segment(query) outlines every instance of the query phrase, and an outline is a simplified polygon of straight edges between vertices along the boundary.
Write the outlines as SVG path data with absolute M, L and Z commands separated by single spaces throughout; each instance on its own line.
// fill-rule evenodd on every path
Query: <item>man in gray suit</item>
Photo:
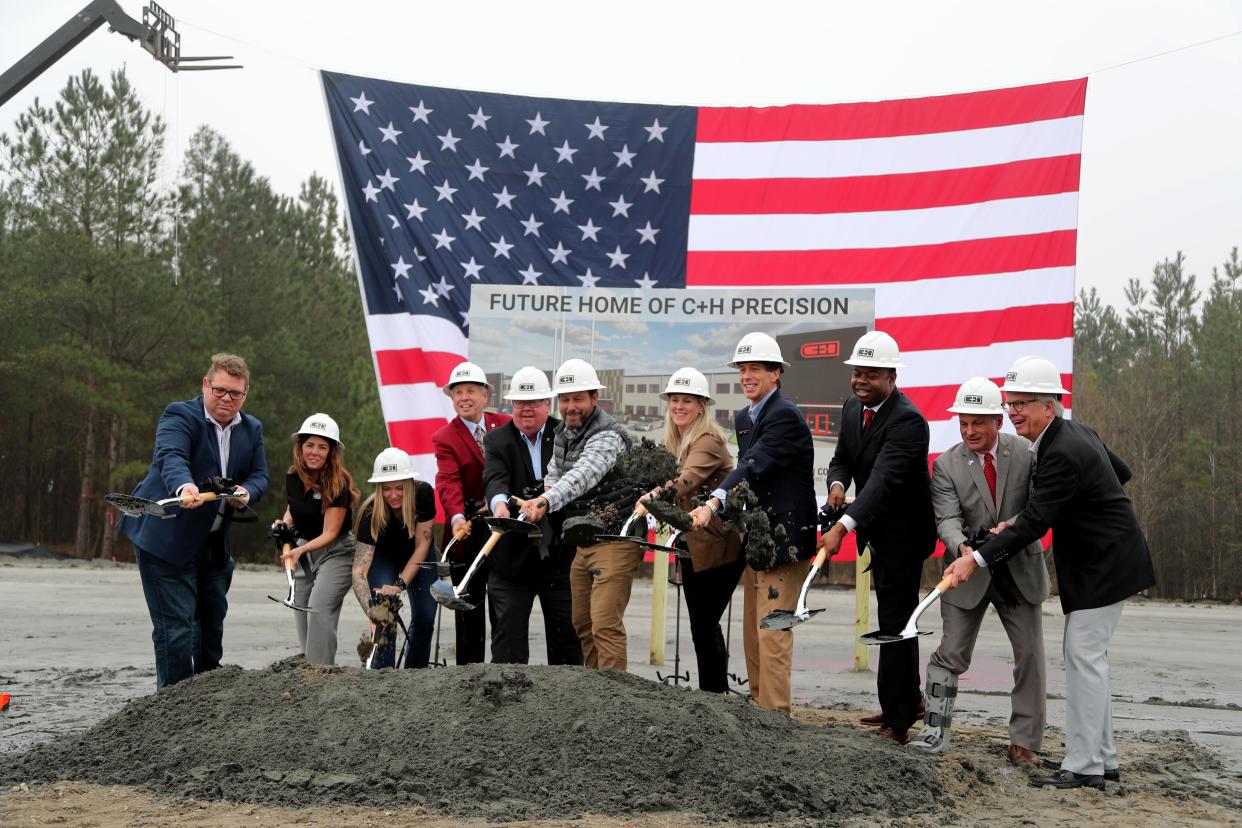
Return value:
M 968 669 L 979 630 L 989 605 L 995 607 L 1012 645 L 1014 657 L 1014 686 L 1011 697 L 1009 761 L 1015 765 L 1037 767 L 1046 717 L 1046 675 L 1042 628 L 1042 604 L 1049 594 L 1049 581 L 1039 541 L 1034 541 L 1008 561 L 1006 567 L 984 571 L 942 595 L 943 640 L 931 657 L 927 669 L 925 723 L 911 746 L 934 754 L 947 752 L 959 676 Z M 962 441 L 941 455 L 934 463 L 931 487 L 939 537 L 945 545 L 946 565 L 971 550 L 965 541 L 982 530 L 1003 529 L 1026 505 L 1032 460 L 1027 439 L 1000 432 L 1003 419 L 1000 390 L 992 381 L 976 376 L 959 387 L 951 413 L 957 414 Z

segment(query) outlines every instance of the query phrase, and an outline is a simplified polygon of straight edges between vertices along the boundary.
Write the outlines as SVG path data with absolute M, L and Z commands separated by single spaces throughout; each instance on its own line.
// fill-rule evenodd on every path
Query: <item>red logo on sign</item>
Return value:
M 800 349 L 800 356 L 809 359 L 837 357 L 840 352 L 840 343 L 838 339 L 831 341 L 809 342 L 803 344 Z

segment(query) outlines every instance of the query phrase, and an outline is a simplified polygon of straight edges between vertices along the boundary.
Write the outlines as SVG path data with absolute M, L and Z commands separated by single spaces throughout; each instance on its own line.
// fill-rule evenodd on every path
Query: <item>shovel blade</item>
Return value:
M 768 630 L 787 630 L 802 623 L 815 615 L 824 611 L 823 609 L 810 609 L 804 617 L 791 610 L 772 610 L 760 623 L 761 628 Z
M 907 634 L 885 634 L 879 631 L 873 631 L 859 637 L 859 641 L 866 645 L 879 645 L 898 642 L 916 638 L 920 636 L 931 635 L 931 631 L 918 631 Z
M 113 493 L 104 496 L 104 501 L 127 516 L 135 518 L 145 516 L 168 517 L 169 513 L 156 502 L 127 494 Z
M 437 603 L 451 610 L 458 611 L 467 611 L 475 609 L 475 605 L 457 596 L 454 589 L 448 581 L 438 580 L 431 585 L 430 590 L 431 595 Z
M 289 600 L 269 595 L 267 597 L 271 600 L 296 611 L 309 613 L 318 611 L 307 607 L 303 607 L 296 605 Z

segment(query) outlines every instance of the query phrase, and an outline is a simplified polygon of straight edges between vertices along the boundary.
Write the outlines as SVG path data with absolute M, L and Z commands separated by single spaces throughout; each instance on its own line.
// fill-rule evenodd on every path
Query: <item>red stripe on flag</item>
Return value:
M 819 214 L 919 209 L 960 205 L 1011 198 L 1028 197 L 1078 191 L 1081 155 L 1068 155 L 971 168 L 929 172 L 832 178 L 702 179 L 693 181 L 690 211 L 692 215 Z
M 1067 338 L 1072 337 L 1074 302 L 1014 307 L 998 310 L 879 319 L 875 323 L 875 327 L 892 335 L 901 345 L 902 352 L 988 346 L 993 343 Z
M 391 445 L 401 449 L 410 454 L 425 454 L 431 452 L 431 437 L 437 430 L 445 425 L 446 419 L 442 417 L 411 420 L 399 420 L 389 421 L 387 425 Z
M 947 419 L 954 416 L 945 411 L 954 404 L 954 398 L 960 385 L 928 386 L 919 386 L 907 387 L 900 384 L 900 370 L 899 373 L 899 387 L 926 418 L 933 421 Z M 1072 389 L 1072 378 L 1070 374 L 1061 374 L 1063 387 Z M 1072 394 L 1065 394 L 1061 402 L 1068 408 L 1072 408 Z M 1003 385 L 1004 376 L 988 378 L 998 385 Z
M 396 350 L 383 350 L 375 352 L 381 386 L 429 382 L 442 386 L 454 367 L 462 362 L 465 357 L 455 353 L 431 351 L 416 348 Z
M 828 285 L 910 281 L 923 279 L 1021 271 L 1029 269 L 1069 266 L 1075 264 L 1076 230 L 1059 230 L 1045 233 L 950 242 L 941 244 L 883 248 L 789 251 L 689 251 L 687 257 L 687 286 Z
M 705 107 L 698 110 L 696 141 L 701 142 L 738 142 L 859 139 L 937 133 L 994 127 L 1083 115 L 1087 82 L 1085 78 L 1036 85 L 931 97 L 887 101 L 821 105 L 796 105 L 757 108 L 745 107 Z

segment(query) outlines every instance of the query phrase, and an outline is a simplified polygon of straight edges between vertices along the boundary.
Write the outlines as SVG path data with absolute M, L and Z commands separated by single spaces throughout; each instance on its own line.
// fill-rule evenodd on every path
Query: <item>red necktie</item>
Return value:
M 863 415 L 864 419 L 863 426 L 864 432 L 869 427 L 875 412 L 869 408 L 865 408 Z
M 992 456 L 990 452 L 984 454 L 984 475 L 994 503 L 996 502 L 996 485 L 997 479 L 995 466 Z

